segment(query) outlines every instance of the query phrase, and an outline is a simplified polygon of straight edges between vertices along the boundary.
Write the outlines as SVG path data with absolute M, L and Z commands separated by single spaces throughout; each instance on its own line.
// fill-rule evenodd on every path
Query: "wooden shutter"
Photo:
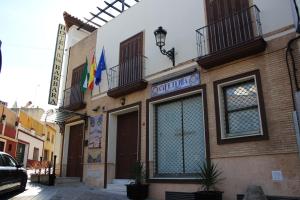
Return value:
M 80 82 L 84 67 L 84 64 L 80 66 L 74 69 L 73 68 L 72 77 L 71 88 L 70 95 L 70 105 L 75 105 L 73 104 L 81 103 L 82 99 L 82 94 L 80 90 Z
M 214 52 L 234 45 L 240 43 L 253 37 L 253 34 L 251 20 L 251 15 L 250 10 L 246 10 L 249 6 L 249 0 L 206 0 L 207 19 L 208 27 L 208 38 L 209 42 L 210 52 Z M 238 12 L 243 11 L 244 12 Z
M 143 32 L 141 32 L 128 39 L 124 41 L 120 44 L 119 73 L 119 86 L 123 86 L 127 84 L 133 83 L 139 80 L 141 80 L 142 76 L 142 67 L 143 45 Z
M 76 85 L 79 85 L 80 83 L 81 77 L 83 72 L 84 66 L 85 65 L 82 65 L 78 67 L 74 69 L 73 68 L 72 76 L 72 80 L 71 85 L 72 87 Z

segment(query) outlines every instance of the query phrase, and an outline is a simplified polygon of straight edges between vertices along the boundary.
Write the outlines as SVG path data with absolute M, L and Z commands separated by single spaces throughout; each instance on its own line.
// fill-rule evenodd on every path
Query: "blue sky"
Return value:
M 96 12 L 96 6 L 100 6 L 103 3 L 102 0 L 41 0 L 1 0 L 0 5 L 0 39 L 2 42 L 2 69 L 0 75 L 0 100 L 7 102 L 10 108 L 16 100 L 19 106 L 24 106 L 28 101 L 32 101 L 34 106 L 38 106 L 46 109 L 53 108 L 47 104 L 52 68 L 58 23 L 64 24 L 63 17 L 63 11 L 66 11 L 72 15 L 83 20 L 84 17 L 91 18 L 89 12 Z

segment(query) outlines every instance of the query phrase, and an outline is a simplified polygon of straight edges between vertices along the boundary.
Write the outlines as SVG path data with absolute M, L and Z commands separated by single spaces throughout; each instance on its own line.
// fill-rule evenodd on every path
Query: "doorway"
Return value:
M 132 178 L 131 169 L 134 164 L 138 158 L 138 132 L 139 128 L 138 117 L 138 111 L 133 111 L 135 112 L 125 113 L 127 114 L 118 115 L 117 120 L 117 141 L 116 164 L 116 178 L 119 179 L 128 179 Z
M 82 172 L 83 166 L 82 168 L 83 158 L 83 147 L 83 137 L 84 125 L 82 124 L 78 124 L 70 127 L 69 142 L 68 149 L 67 168 L 67 174 L 66 172 L 67 177 L 82 177 Z

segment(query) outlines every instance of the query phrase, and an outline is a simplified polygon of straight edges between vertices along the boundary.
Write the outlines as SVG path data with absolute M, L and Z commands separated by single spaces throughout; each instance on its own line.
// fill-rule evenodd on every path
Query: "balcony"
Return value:
M 215 66 L 223 64 L 264 51 L 266 47 L 266 43 L 262 36 L 262 32 L 260 19 L 259 15 L 260 11 L 255 4 L 253 6 L 235 13 L 232 15 L 224 18 L 220 20 L 196 30 L 196 35 L 198 55 L 198 64 L 205 69 L 209 69 Z
M 67 110 L 77 110 L 85 108 L 86 104 L 83 102 L 84 98 L 83 94 L 80 89 L 80 83 L 69 88 L 64 91 L 64 95 L 63 108 Z
M 136 91 L 144 89 L 147 87 L 147 83 L 144 79 L 144 67 L 145 57 L 141 55 L 139 56 L 135 56 L 128 59 L 127 58 L 125 62 L 119 64 L 119 65 L 113 67 L 108 70 L 108 81 L 109 89 L 107 93 L 110 97 L 116 98 Z

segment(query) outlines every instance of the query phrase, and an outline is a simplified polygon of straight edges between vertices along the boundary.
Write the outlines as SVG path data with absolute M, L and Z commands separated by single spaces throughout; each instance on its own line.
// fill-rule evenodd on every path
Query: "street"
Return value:
M 0 196 L 0 200 L 4 200 L 8 199 L 15 200 L 123 200 L 127 199 L 126 195 L 110 193 L 102 189 L 97 188 L 89 187 L 81 183 L 61 184 L 53 186 L 47 186 L 39 184 L 33 184 L 29 182 L 28 183 L 25 191 L 21 193 L 15 192 L 10 193 L 3 196 Z

